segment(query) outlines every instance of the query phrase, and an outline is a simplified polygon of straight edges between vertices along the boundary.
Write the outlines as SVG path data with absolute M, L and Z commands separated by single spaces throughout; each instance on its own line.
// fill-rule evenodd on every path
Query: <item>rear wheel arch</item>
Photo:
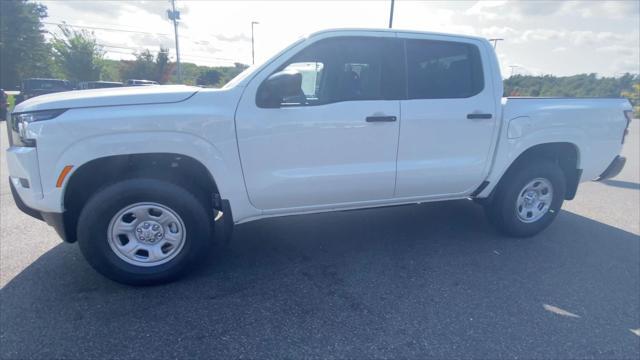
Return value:
M 165 180 L 179 185 L 198 193 L 204 194 L 204 201 L 208 208 L 213 209 L 214 205 L 214 197 L 220 198 L 220 192 L 213 176 L 206 166 L 196 159 L 178 153 L 139 153 L 133 154 L 107 156 L 95 159 L 81 165 L 77 170 L 73 171 L 65 186 L 63 195 L 64 221 L 68 242 L 76 242 L 76 235 L 77 219 L 82 209 L 87 202 L 99 189 L 123 180 L 133 178 L 147 178 Z
M 579 184 L 582 171 L 579 167 L 580 161 L 580 151 L 576 144 L 569 142 L 554 142 L 550 143 L 544 143 L 535 145 L 528 148 L 519 155 L 509 166 L 502 176 L 489 197 L 491 198 L 504 179 L 508 178 L 509 174 L 532 161 L 547 160 L 557 163 L 562 170 L 566 181 L 566 186 L 565 199 L 570 200 L 574 198 Z

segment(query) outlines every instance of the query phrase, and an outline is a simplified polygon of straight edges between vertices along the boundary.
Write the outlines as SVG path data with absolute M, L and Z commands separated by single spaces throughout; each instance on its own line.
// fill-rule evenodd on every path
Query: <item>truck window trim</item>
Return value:
M 376 39 L 390 42 L 394 46 L 398 46 L 400 53 L 396 59 L 387 59 L 387 62 L 393 63 L 397 61 L 397 66 L 401 68 L 397 71 L 402 74 L 400 82 L 394 92 L 398 95 L 387 98 L 382 97 L 379 99 L 348 99 L 307 104 L 290 103 L 283 103 L 281 107 L 309 107 L 333 104 L 335 103 L 355 101 L 391 101 L 396 100 L 400 101 L 413 100 L 438 100 L 467 99 L 479 95 L 487 89 L 487 78 L 485 72 L 485 62 L 483 58 L 483 54 L 478 44 L 469 41 L 449 40 L 439 40 L 428 38 L 419 38 L 405 37 L 398 33 L 398 37 L 389 37 L 358 35 L 354 35 L 339 36 L 320 39 L 299 50 L 299 51 L 292 55 L 275 70 L 270 73 L 261 83 L 258 87 L 255 96 L 255 105 L 259 108 L 266 108 L 258 104 L 257 96 L 263 83 L 273 74 L 283 70 L 294 61 L 297 56 L 312 46 L 325 41 L 337 39 Z M 462 45 L 471 50 L 470 57 L 472 71 L 479 70 L 479 85 L 473 86 L 474 81 L 473 77 L 471 80 L 474 91 L 470 95 L 462 97 L 411 97 L 410 91 L 409 60 L 409 42 L 417 41 L 433 43 Z

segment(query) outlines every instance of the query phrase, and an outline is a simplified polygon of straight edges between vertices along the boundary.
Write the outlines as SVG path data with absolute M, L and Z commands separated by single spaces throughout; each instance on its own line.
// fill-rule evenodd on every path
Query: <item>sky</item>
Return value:
M 581 73 L 597 73 L 602 76 L 617 76 L 625 72 L 640 73 L 640 0 L 601 1 L 597 0 L 563 1 L 528 0 L 519 1 L 489 0 L 420 1 L 396 0 L 393 28 L 474 35 L 489 38 L 504 38 L 496 46 L 504 78 L 512 74 L 535 75 L 549 74 L 563 76 Z M 182 61 L 211 66 L 230 65 L 234 62 L 251 63 L 251 22 L 256 21 L 254 36 L 256 62 L 264 60 L 299 38 L 315 31 L 330 28 L 387 28 L 391 0 L 357 1 L 242 1 L 176 0 L 176 7 L 182 13 L 178 29 Z M 48 6 L 47 30 L 55 33 L 59 22 L 90 28 L 110 59 L 133 59 L 133 52 L 145 48 L 155 51 L 161 46 L 168 47 L 175 61 L 173 25 L 167 18 L 168 0 L 129 1 L 111 0 L 48 0 L 39 2 Z

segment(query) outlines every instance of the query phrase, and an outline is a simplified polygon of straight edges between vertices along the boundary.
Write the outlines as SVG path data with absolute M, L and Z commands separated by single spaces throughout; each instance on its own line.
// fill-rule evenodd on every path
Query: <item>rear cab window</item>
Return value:
M 407 63 L 408 87 L 408 99 L 443 99 L 466 98 L 479 94 L 484 88 L 484 80 L 482 64 L 479 49 L 473 44 L 459 42 L 416 39 L 405 39 Z

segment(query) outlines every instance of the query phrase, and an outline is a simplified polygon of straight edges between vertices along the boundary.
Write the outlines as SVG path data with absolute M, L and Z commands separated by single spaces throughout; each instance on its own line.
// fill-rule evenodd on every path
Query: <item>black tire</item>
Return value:
M 182 187 L 172 183 L 154 179 L 130 179 L 105 187 L 91 197 L 82 210 L 78 220 L 77 232 L 80 249 L 91 266 L 100 273 L 114 281 L 131 285 L 149 285 L 170 282 L 184 275 L 198 264 L 210 250 L 213 228 L 213 219 L 206 206 L 196 195 Z M 108 238 L 108 230 L 111 219 L 122 209 L 130 205 L 145 202 L 154 202 L 167 207 L 178 214 L 184 224 L 185 232 L 184 245 L 177 255 L 168 262 L 155 266 L 138 266 L 128 263 L 116 255 L 109 245 Z
M 557 215 L 564 201 L 566 187 L 566 183 L 563 171 L 556 163 L 546 160 L 532 160 L 518 164 L 507 172 L 499 184 L 491 201 L 485 205 L 485 210 L 491 224 L 506 235 L 516 237 L 529 237 L 537 234 L 550 225 Z M 553 190 L 553 196 L 548 211 L 539 219 L 533 222 L 525 222 L 519 218 L 517 208 L 517 200 L 525 186 L 530 182 L 538 178 L 546 179 L 551 183 Z

